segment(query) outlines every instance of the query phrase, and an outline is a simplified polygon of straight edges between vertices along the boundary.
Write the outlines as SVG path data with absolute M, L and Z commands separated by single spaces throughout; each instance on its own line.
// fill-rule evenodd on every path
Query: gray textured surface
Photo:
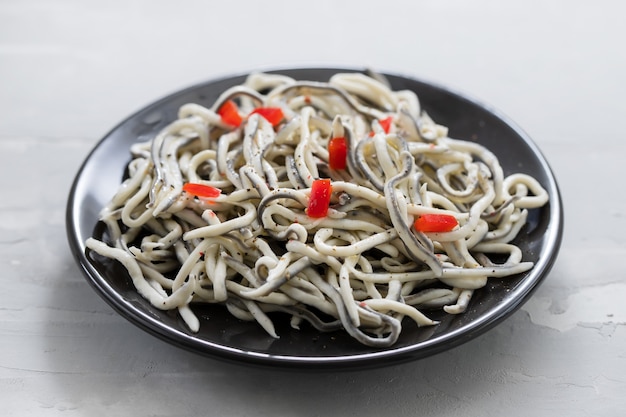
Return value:
M 621 170 L 625 151 L 623 126 L 626 73 L 624 3 L 616 1 L 472 1 L 315 2 L 297 7 L 294 2 L 266 0 L 262 2 L 146 1 L 140 2 L 0 1 L 0 226 L 0 278 L 3 284 L 0 305 L 0 398 L 4 415 L 88 416 L 109 415 L 360 416 L 401 415 L 480 416 L 618 416 L 626 409 L 626 282 L 624 278 L 626 201 Z M 71 256 L 65 239 L 64 214 L 67 192 L 81 161 L 100 138 L 123 118 L 149 102 L 172 91 L 215 76 L 270 66 L 364 66 L 426 78 L 468 93 L 502 110 L 530 134 L 550 161 L 563 192 L 566 225 L 561 254 L 550 276 L 526 305 L 503 324 L 471 342 L 431 358 L 391 368 L 335 373 L 290 373 L 221 363 L 179 350 L 135 328 L 112 311 L 85 282 Z

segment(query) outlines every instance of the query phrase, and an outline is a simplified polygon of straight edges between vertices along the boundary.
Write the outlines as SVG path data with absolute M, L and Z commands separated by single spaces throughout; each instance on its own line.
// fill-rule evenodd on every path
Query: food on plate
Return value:
M 357 73 L 339 73 L 325 82 L 299 81 L 283 75 L 257 73 L 249 75 L 243 84 L 225 90 L 210 108 L 191 103 L 180 106 L 178 117 L 149 141 L 132 144 L 126 178 L 99 217 L 106 226 L 106 236 L 86 240 L 87 249 L 123 264 L 138 292 L 158 309 L 176 310 L 193 333 L 202 325 L 192 306 L 201 303 L 219 303 L 238 319 L 258 322 L 272 337 L 278 337 L 274 323 L 279 314 L 289 317 L 292 328 L 308 325 L 325 332 L 343 330 L 362 344 L 379 348 L 394 345 L 401 333 L 403 320 L 414 320 L 419 327 L 437 325 L 427 314 L 435 308 L 450 314 L 463 314 L 474 293 L 486 285 L 488 278 L 501 278 L 525 272 L 533 267 L 513 241 L 526 223 L 529 211 L 547 203 L 549 194 L 529 175 L 517 173 L 505 177 L 496 155 L 475 141 L 449 137 L 448 129 L 430 118 L 413 91 L 394 91 L 380 78 Z

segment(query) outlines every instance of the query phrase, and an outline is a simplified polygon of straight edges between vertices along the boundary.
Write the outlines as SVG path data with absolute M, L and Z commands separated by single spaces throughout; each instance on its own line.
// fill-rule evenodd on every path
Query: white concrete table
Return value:
M 181 416 L 185 415 L 280 416 L 618 416 L 626 410 L 626 283 L 623 262 L 626 257 L 626 188 L 624 184 L 626 68 L 624 2 L 615 1 L 479 1 L 295 2 L 117 1 L 5 1 L 0 1 L 0 225 L 0 414 L 7 416 Z M 314 66 L 366 66 L 434 81 L 470 94 L 500 109 L 528 132 L 548 158 L 562 189 L 566 223 L 562 251 L 551 273 L 529 302 L 501 325 L 466 344 L 424 360 L 367 371 L 297 373 L 229 364 L 183 351 L 141 331 L 113 311 L 87 284 L 71 256 L 66 240 L 64 218 L 67 195 L 74 176 L 87 153 L 110 128 L 142 106 L 170 92 L 219 75 L 266 68 Z

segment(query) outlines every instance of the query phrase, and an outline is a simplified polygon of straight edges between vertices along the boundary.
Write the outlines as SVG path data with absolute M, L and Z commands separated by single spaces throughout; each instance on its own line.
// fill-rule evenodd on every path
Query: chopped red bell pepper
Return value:
M 417 217 L 414 223 L 414 227 L 418 232 L 431 233 L 450 232 L 458 225 L 458 221 L 454 216 L 445 214 L 425 214 Z
M 183 186 L 183 191 L 198 197 L 205 198 L 213 198 L 217 197 L 221 194 L 221 190 L 217 188 L 210 186 L 202 184 L 196 183 L 185 183 Z
M 388 117 L 379 121 L 379 123 L 383 129 L 385 133 L 389 133 L 393 119 L 391 116 Z
M 341 170 L 346 168 L 347 164 L 347 142 L 345 137 L 336 137 L 330 139 L 328 144 L 329 158 L 329 167 L 334 170 Z
M 384 132 L 388 134 L 390 130 L 392 122 L 393 122 L 393 118 L 394 117 L 390 116 L 386 118 L 379 120 L 379 123 L 382 128 Z M 370 137 L 374 136 L 374 132 L 370 131 L 369 135 Z
M 310 194 L 308 207 L 306 212 L 309 217 L 314 218 L 322 218 L 326 216 L 328 212 L 332 191 L 332 187 L 330 179 L 318 179 L 313 181 Z
M 284 116 L 281 108 L 277 107 L 260 107 L 254 109 L 250 114 L 250 115 L 254 114 L 258 114 L 263 117 L 275 127 L 277 125 L 281 122 Z
M 227 101 L 219 108 L 218 113 L 221 117 L 222 121 L 226 124 L 233 126 L 238 127 L 240 126 L 243 120 L 239 113 L 238 108 L 234 101 L 230 100 Z

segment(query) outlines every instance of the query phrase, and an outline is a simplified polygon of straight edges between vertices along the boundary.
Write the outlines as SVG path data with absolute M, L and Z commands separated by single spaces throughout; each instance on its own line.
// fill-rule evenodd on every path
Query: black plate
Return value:
M 516 243 L 522 248 L 525 260 L 534 261 L 536 266 L 529 272 L 504 279 L 491 279 L 486 287 L 476 292 L 467 311 L 461 315 L 430 316 L 443 321 L 435 327 L 417 329 L 407 318 L 402 334 L 395 346 L 384 349 L 376 349 L 360 345 L 344 333 L 321 334 L 305 325 L 300 331 L 290 329 L 287 321 L 278 320 L 277 327 L 280 339 L 272 339 L 255 323 L 240 322 L 219 306 L 197 310 L 201 318 L 201 328 L 197 334 L 192 334 L 175 314 L 155 309 L 135 291 L 125 270 L 115 262 L 92 257 L 86 250 L 84 242 L 89 236 L 101 236 L 103 231 L 98 224 L 98 213 L 116 191 L 130 157 L 129 148 L 132 143 L 147 140 L 176 117 L 179 106 L 192 101 L 209 107 L 222 91 L 245 80 L 245 74 L 206 82 L 175 93 L 147 106 L 121 123 L 102 139 L 89 155 L 81 167 L 70 191 L 66 215 L 68 239 L 74 255 L 88 281 L 100 296 L 124 317 L 141 328 L 175 345 L 203 354 L 249 363 L 322 368 L 326 367 L 379 366 L 424 357 L 453 347 L 472 339 L 500 322 L 519 308 L 548 273 L 556 258 L 561 241 L 563 217 L 560 193 L 551 169 L 539 150 L 529 137 L 507 118 L 472 99 L 436 85 L 402 76 L 387 74 L 393 90 L 408 89 L 416 92 L 424 109 L 439 123 L 449 127 L 451 137 L 474 140 L 490 148 L 500 160 L 506 174 L 521 172 L 533 175 L 547 190 L 550 196 L 550 203 L 541 209 L 533 210 Z M 272 71 L 303 80 L 327 81 L 333 73 L 355 71 L 346 69 L 311 68 Z

